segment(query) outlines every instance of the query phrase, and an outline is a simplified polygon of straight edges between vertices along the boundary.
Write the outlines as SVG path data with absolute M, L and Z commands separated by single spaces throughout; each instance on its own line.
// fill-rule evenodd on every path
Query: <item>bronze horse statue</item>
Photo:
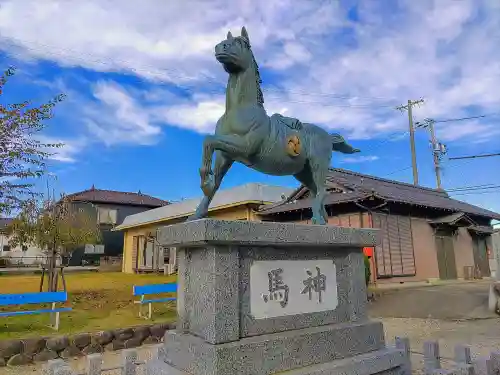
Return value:
M 310 190 L 313 198 L 312 209 L 312 223 L 317 224 L 326 224 L 328 217 L 324 204 L 326 179 L 333 151 L 349 154 L 360 151 L 351 146 L 338 134 L 330 134 L 321 127 L 277 114 L 268 116 L 264 107 L 264 102 L 258 65 L 253 54 L 248 34 L 244 26 L 239 37 L 235 37 L 229 32 L 226 39 L 215 46 L 215 56 L 229 76 L 226 92 L 226 105 L 225 112 L 217 123 L 214 135 L 207 135 L 203 144 L 202 165 L 200 169 L 201 186 L 204 196 L 196 211 L 188 220 L 200 219 L 207 216 L 209 206 L 225 175 L 235 161 L 239 162 L 255 170 L 271 175 L 292 175 Z M 216 159 L 212 170 L 213 154 Z

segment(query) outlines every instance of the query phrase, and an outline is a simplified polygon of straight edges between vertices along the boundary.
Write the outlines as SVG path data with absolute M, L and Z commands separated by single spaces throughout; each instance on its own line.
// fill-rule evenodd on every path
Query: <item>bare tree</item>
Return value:
M 15 246 L 24 246 L 32 244 L 37 246 L 48 254 L 48 261 L 49 291 L 55 291 L 57 278 L 56 265 L 57 257 L 71 254 L 74 250 L 87 244 L 99 243 L 101 237 L 99 228 L 95 216 L 76 204 L 69 197 L 63 196 L 57 202 L 33 200 L 25 202 L 19 214 L 12 222 L 9 227 L 10 245 Z
M 52 118 L 55 105 L 64 99 L 64 95 L 58 95 L 47 103 L 33 107 L 29 101 L 11 104 L 0 104 L 0 215 L 5 216 L 21 208 L 24 202 L 35 197 L 40 197 L 39 193 L 33 191 L 33 183 L 28 181 L 32 178 L 39 177 L 45 174 L 46 170 L 45 160 L 53 154 L 49 150 L 64 147 L 61 143 L 50 144 L 41 142 L 36 136 L 47 127 L 45 121 Z M 9 78 L 15 74 L 15 68 L 8 68 L 0 77 L 0 97 L 5 96 L 4 89 Z

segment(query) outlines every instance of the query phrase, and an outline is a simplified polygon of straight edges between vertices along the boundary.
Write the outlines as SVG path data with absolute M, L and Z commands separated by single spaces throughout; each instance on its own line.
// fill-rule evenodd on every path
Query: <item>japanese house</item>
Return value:
M 72 266 L 79 266 L 86 260 L 90 261 L 99 259 L 103 256 L 121 258 L 123 249 L 123 236 L 119 233 L 112 231 L 114 227 L 121 224 L 127 216 L 167 205 L 169 202 L 141 193 L 125 192 L 97 189 L 93 185 L 90 189 L 65 196 L 73 206 L 88 213 L 98 225 L 101 233 L 101 243 L 96 245 L 89 244 L 74 251 L 71 255 L 57 261 Z M 37 265 L 45 263 L 47 256 L 44 251 L 34 246 L 27 246 L 11 248 L 5 229 L 13 219 L 3 218 L 0 222 L 0 256 L 4 258 L 9 265 L 16 266 Z M 88 254 L 89 249 L 93 250 Z
M 168 274 L 176 271 L 175 249 L 165 249 L 156 244 L 156 230 L 160 227 L 185 221 L 187 217 L 193 213 L 197 207 L 201 198 L 186 200 L 126 217 L 122 224 L 115 228 L 124 239 L 122 271 L 126 273 L 149 272 L 155 272 L 168 267 Z M 219 190 L 215 195 L 209 210 L 209 216 L 229 220 L 260 220 L 255 214 L 259 207 L 281 201 L 292 193 L 293 189 L 282 187 L 265 185 L 256 183 L 251 183 L 229 189 Z
M 451 198 L 445 191 L 427 188 L 339 169 L 331 169 L 327 180 L 328 194 L 325 201 L 329 218 L 329 224 L 352 227 L 380 228 L 382 232 L 382 243 L 374 249 L 365 249 L 367 254 L 372 255 L 372 282 L 396 282 L 479 277 L 490 276 L 489 258 L 493 256 L 491 250 L 492 219 L 500 220 L 500 214 Z M 301 186 L 284 201 L 261 207 L 258 214 L 262 220 L 309 223 L 311 216 L 311 202 L 308 189 Z
M 109 190 L 97 189 L 93 185 L 90 189 L 72 194 L 66 196 L 73 205 L 84 210 L 94 217 L 99 227 L 101 234 L 101 243 L 99 247 L 99 251 L 94 252 L 96 257 L 102 256 L 117 257 L 122 256 L 123 246 L 123 236 L 111 229 L 121 224 L 127 216 L 146 211 L 156 208 L 166 206 L 170 202 L 139 192 L 124 192 Z M 82 261 L 85 257 L 85 248 L 84 247 L 74 252 L 69 260 L 69 265 L 81 265 Z

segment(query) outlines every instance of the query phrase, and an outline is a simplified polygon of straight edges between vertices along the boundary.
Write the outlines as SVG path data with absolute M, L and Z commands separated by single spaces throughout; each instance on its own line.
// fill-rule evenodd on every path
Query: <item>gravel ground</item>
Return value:
M 492 351 L 500 350 L 500 318 L 477 320 L 455 321 L 447 321 L 428 319 L 404 318 L 385 318 L 380 319 L 384 324 L 387 343 L 392 345 L 395 336 L 409 336 L 413 352 L 421 352 L 424 340 L 439 340 L 442 357 L 452 358 L 455 344 L 467 344 L 472 346 L 473 356 L 487 355 Z M 19 375 L 42 374 L 42 365 L 31 366 L 8 368 L 0 368 L 0 375 Z M 104 353 L 104 367 L 113 367 L 120 365 L 120 352 Z M 80 374 L 84 373 L 85 365 L 85 359 L 71 360 L 70 366 Z M 420 373 L 422 366 L 422 355 L 416 353 L 412 355 L 412 363 L 416 373 Z M 140 361 L 147 359 L 149 354 L 148 347 L 142 347 L 138 351 Z M 115 370 L 102 373 L 108 375 L 120 375 L 120 370 Z M 442 363 L 444 368 L 450 365 L 450 361 L 443 359 Z M 140 365 L 138 373 L 143 373 Z
M 474 358 L 487 355 L 491 352 L 500 350 L 500 319 L 496 318 L 480 320 L 448 321 L 429 319 L 405 318 L 386 318 L 380 319 L 384 324 L 387 344 L 393 345 L 395 336 L 409 336 L 412 353 L 412 365 L 415 370 L 421 370 L 423 365 L 423 356 L 417 353 L 423 353 L 423 345 L 424 341 L 435 340 L 439 342 L 443 368 L 450 367 L 454 353 L 454 347 L 458 344 L 465 344 L 471 346 L 472 354 Z

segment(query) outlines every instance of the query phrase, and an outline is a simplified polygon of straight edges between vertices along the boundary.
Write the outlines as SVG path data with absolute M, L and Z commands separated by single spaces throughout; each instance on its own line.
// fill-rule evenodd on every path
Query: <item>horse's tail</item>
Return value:
M 330 137 L 332 142 L 332 150 L 346 154 L 351 154 L 355 153 L 360 152 L 360 150 L 355 148 L 348 144 L 345 140 L 340 134 L 334 133 L 329 135 L 331 136 Z

